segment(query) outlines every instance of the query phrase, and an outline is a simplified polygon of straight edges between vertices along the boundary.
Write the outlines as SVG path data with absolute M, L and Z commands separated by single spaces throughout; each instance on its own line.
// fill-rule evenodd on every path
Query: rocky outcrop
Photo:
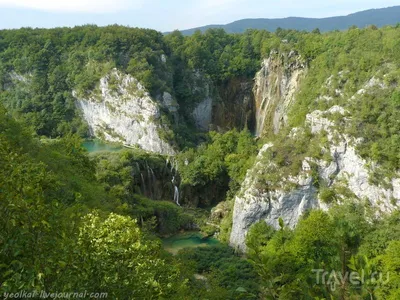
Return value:
M 327 134 L 329 148 L 324 148 L 323 144 L 320 149 L 330 155 L 329 161 L 308 157 L 304 158 L 301 169 L 298 175 L 281 178 L 279 187 L 269 188 L 269 183 L 264 181 L 262 174 L 269 166 L 274 164 L 273 160 L 264 160 L 264 155 L 271 147 L 270 143 L 263 146 L 259 154 L 255 165 L 247 174 L 240 193 L 236 196 L 233 214 L 233 222 L 230 240 L 232 246 L 241 251 L 246 251 L 245 238 L 251 225 L 261 220 L 278 229 L 278 219 L 282 218 L 286 226 L 292 227 L 296 225 L 299 219 L 305 211 L 316 208 L 327 209 L 330 205 L 322 197 L 314 182 L 317 178 L 319 183 L 323 182 L 324 186 L 337 192 L 336 202 L 346 201 L 350 197 L 360 201 L 367 201 L 370 207 L 374 207 L 377 214 L 395 210 L 400 203 L 400 176 L 388 179 L 386 186 L 373 184 L 369 181 L 371 169 L 373 172 L 374 164 L 365 160 L 357 154 L 356 147 L 359 140 L 350 137 L 337 130 L 334 122 L 328 117 L 334 114 L 342 114 L 342 121 L 346 122 L 345 109 L 339 106 L 333 106 L 325 112 L 317 110 L 307 115 L 305 126 L 310 128 L 312 133 L 317 134 L 324 130 Z M 290 137 L 295 142 L 296 134 L 303 128 L 294 128 Z M 347 193 L 342 195 L 336 188 L 341 186 Z M 317 171 L 313 175 L 312 168 Z
M 294 100 L 294 96 L 300 86 L 300 82 L 306 70 L 306 66 L 301 57 L 295 51 L 291 51 L 289 54 L 272 52 L 270 56 L 262 62 L 261 69 L 255 76 L 255 82 L 253 90 L 255 99 L 256 108 L 255 113 L 256 123 L 255 132 L 257 136 L 261 136 L 266 131 L 272 131 L 276 134 L 282 126 L 287 123 L 287 112 Z
M 170 113 L 175 114 L 177 113 L 179 108 L 179 104 L 177 102 L 172 96 L 170 93 L 166 92 L 164 92 L 162 98 L 162 103 L 163 105 Z
M 400 199 L 399 195 L 400 191 L 399 186 L 400 178 L 394 178 L 388 179 L 391 188 L 384 187 L 381 185 L 375 185 L 369 182 L 370 172 L 377 167 L 373 162 L 369 162 L 362 158 L 357 154 L 356 147 L 359 141 L 346 135 L 341 134 L 334 129 L 334 124 L 325 115 L 336 113 L 344 114 L 345 110 L 339 106 L 334 106 L 324 113 L 318 110 L 307 115 L 306 122 L 310 125 L 312 133 L 317 133 L 323 130 L 328 132 L 328 138 L 330 145 L 330 153 L 332 160 L 330 164 L 320 161 L 316 161 L 318 168 L 319 176 L 326 181 L 328 187 L 332 187 L 336 184 L 343 183 L 360 200 L 366 199 L 375 208 L 377 212 L 389 212 L 395 209 L 397 203 Z
M 296 188 L 288 192 L 284 190 L 269 190 L 264 183 L 260 184 L 258 175 L 264 167 L 262 158 L 272 145 L 266 144 L 260 151 L 255 165 L 252 170 L 249 170 L 243 183 L 241 191 L 235 199 L 233 214 L 233 222 L 230 240 L 230 244 L 236 249 L 242 251 L 246 251 L 245 238 L 250 227 L 255 223 L 261 220 L 265 220 L 270 225 L 276 228 L 279 226 L 279 218 L 282 218 L 286 226 L 294 227 L 303 213 L 308 210 L 314 208 L 319 208 L 320 204 L 316 196 L 317 191 L 313 184 L 313 180 L 308 174 L 307 164 L 303 166 L 304 173 L 289 179 L 290 183 L 295 184 Z
M 101 79 L 98 88 L 90 93 L 88 97 L 83 97 L 75 92 L 73 93 L 76 99 L 77 107 L 81 110 L 83 117 L 87 122 L 90 128 L 91 134 L 106 141 L 117 142 L 132 146 L 137 146 L 147 151 L 163 154 L 173 155 L 175 152 L 172 146 L 161 138 L 159 133 L 165 130 L 165 125 L 160 125 L 160 114 L 159 103 L 152 99 L 149 94 L 141 84 L 132 76 L 123 74 L 115 69 L 111 73 Z M 168 96 L 164 94 L 163 100 L 168 107 L 172 107 L 173 101 Z

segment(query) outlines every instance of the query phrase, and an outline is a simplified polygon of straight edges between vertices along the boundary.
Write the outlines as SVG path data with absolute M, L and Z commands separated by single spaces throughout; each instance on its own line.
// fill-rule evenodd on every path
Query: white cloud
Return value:
M 141 7 L 145 0 L 0 0 L 0 6 L 25 8 L 34 9 L 45 11 L 58 12 L 76 12 L 109 13 L 121 11 L 127 9 L 137 8 Z

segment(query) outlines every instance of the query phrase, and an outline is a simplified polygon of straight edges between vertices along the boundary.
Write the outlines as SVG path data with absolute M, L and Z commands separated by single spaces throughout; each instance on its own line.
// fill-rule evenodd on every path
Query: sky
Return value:
M 304 17 L 313 17 L 317 18 L 350 14 L 362 10 L 400 5 L 399 0 L 302 0 L 217 0 L 0 0 L 0 29 L 27 27 L 45 27 L 45 28 L 91 24 L 102 26 L 112 24 L 117 24 L 135 27 L 152 28 L 163 32 L 178 29 L 186 29 L 211 24 L 225 24 L 237 20 L 247 18 L 280 18 L 293 16 Z

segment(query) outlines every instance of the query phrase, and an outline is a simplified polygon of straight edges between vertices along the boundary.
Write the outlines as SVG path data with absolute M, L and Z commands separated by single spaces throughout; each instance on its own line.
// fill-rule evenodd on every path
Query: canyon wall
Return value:
M 166 141 L 161 138 L 161 133 L 166 130 L 165 125 L 160 123 L 161 117 L 160 107 L 161 103 L 151 98 L 149 94 L 139 82 L 130 75 L 125 75 L 115 69 L 112 72 L 101 79 L 98 88 L 91 92 L 86 96 L 82 96 L 75 92 L 74 93 L 77 105 L 89 126 L 91 134 L 106 141 L 123 143 L 128 146 L 137 146 L 147 151 L 169 155 L 175 154 L 174 148 Z M 166 104 L 171 111 L 175 107 L 169 94 L 163 94 L 163 100 L 165 106 Z

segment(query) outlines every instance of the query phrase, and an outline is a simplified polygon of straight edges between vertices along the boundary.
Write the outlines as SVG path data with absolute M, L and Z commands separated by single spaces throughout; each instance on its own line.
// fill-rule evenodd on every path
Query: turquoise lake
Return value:
M 112 152 L 121 150 L 123 147 L 118 145 L 110 144 L 105 143 L 99 140 L 86 140 L 82 145 L 89 153 L 93 153 L 103 151 L 110 151 Z
M 162 240 L 164 249 L 171 253 L 176 254 L 180 250 L 185 248 L 189 248 L 204 247 L 212 245 L 216 245 L 220 243 L 217 239 L 213 238 L 204 238 L 200 233 L 196 232 L 189 232 L 185 233 L 179 234 Z

